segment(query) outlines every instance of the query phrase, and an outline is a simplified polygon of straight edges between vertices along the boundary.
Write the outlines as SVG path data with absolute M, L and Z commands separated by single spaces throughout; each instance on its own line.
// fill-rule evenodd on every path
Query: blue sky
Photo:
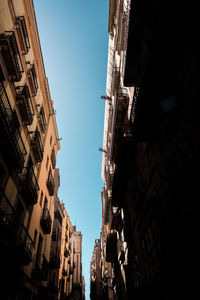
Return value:
M 83 272 L 86 282 L 86 299 L 89 300 L 89 268 L 95 239 L 99 238 L 101 227 L 101 189 L 103 185 L 101 177 L 101 170 L 102 154 L 98 149 L 102 147 L 103 141 L 104 112 L 105 104 L 100 96 L 105 95 L 106 84 L 108 34 L 108 0 L 34 0 L 34 4 L 46 73 L 49 82 L 51 97 L 54 101 L 58 129 L 61 140 L 61 149 L 57 158 L 57 166 L 60 170 L 61 184 L 59 191 L 59 198 L 64 203 L 72 222 L 83 235 L 83 250 L 82 254 Z

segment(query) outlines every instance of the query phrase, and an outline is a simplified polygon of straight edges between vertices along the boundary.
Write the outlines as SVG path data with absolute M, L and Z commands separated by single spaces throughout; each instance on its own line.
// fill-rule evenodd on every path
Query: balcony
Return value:
M 106 183 L 107 190 L 108 189 L 112 188 L 113 181 L 115 169 L 114 165 L 107 165 L 106 168 L 105 173 L 106 177 L 105 175 Z
M 17 104 L 20 114 L 22 121 L 24 125 L 31 125 L 33 121 L 33 117 L 34 113 L 31 99 L 29 91 L 28 86 L 24 85 L 26 86 L 18 86 L 16 89 L 16 98 Z
M 162 134 L 164 127 L 163 128 L 165 117 L 165 112 L 161 108 L 161 103 L 158 97 L 155 92 L 149 90 L 147 91 L 147 86 L 144 85 L 143 87 L 136 87 L 134 93 L 131 110 L 130 117 L 131 124 L 132 128 L 132 132 L 135 139 L 140 142 L 147 142 L 152 141 L 158 138 Z M 176 101 L 174 96 L 164 99 L 169 107 L 172 105 L 173 111 L 176 106 Z M 167 91 L 167 87 L 164 92 L 163 88 L 163 95 Z M 167 103 L 168 99 L 170 101 Z M 150 83 L 148 82 L 146 85 Z
M 32 272 L 32 275 L 34 279 L 41 281 L 46 281 L 48 277 L 48 265 L 49 265 L 46 258 L 44 254 L 37 254 L 35 258 L 35 266 Z
M 117 160 L 117 156 L 119 147 L 119 143 L 120 143 L 123 137 L 124 131 L 124 127 L 128 127 L 128 116 L 127 112 L 128 112 L 129 97 L 127 89 L 123 88 L 119 88 L 117 92 L 117 95 L 115 108 L 113 114 L 113 119 L 111 131 L 110 148 L 111 146 L 111 161 L 116 162 Z
M 32 64 L 28 70 L 27 74 L 28 76 L 29 84 L 32 96 L 35 97 L 37 93 L 38 87 L 38 85 L 36 73 L 34 64 Z
M 24 16 L 20 16 L 16 18 L 16 22 L 17 32 L 19 38 L 21 49 L 23 54 L 27 54 L 30 48 L 30 43 L 27 30 L 26 24 Z
M 117 249 L 118 255 L 118 259 L 122 264 L 125 260 L 125 253 L 123 244 L 122 240 L 118 239 L 117 242 Z
M 23 168 L 25 159 L 27 153 L 20 133 L 18 129 L 19 124 L 16 113 L 12 109 L 4 86 L 0 81 L 0 124 L 1 132 L 0 130 L 1 151 L 6 162 L 11 169 L 21 170 Z
M 46 183 L 49 193 L 50 196 L 53 196 L 54 194 L 54 182 L 53 177 L 51 172 L 49 172 L 48 178 Z
M 7 243 L 12 240 L 15 234 L 16 227 L 15 226 L 16 217 L 16 213 L 13 207 L 10 202 L 7 198 L 3 191 L 0 188 L 0 241 Z
M 55 151 L 53 147 L 51 154 L 51 161 L 53 169 L 55 169 L 56 164 L 56 160 Z
M 38 115 L 38 119 L 41 131 L 43 132 L 41 133 L 44 133 L 46 129 L 47 123 L 46 124 L 46 119 L 43 107 L 41 107 L 40 112 Z
M 110 232 L 107 237 L 106 250 L 106 261 L 109 262 L 113 262 L 116 257 L 117 253 L 117 235 L 116 231 L 110 231 Z
M 50 214 L 48 209 L 44 208 L 46 209 L 43 209 L 42 216 L 40 222 L 42 228 L 44 233 L 46 234 L 50 234 L 51 230 L 51 226 L 52 222 Z
M 117 207 L 113 207 L 112 210 L 112 215 L 110 223 L 111 225 L 111 229 L 115 229 L 119 231 L 121 231 L 123 226 L 123 221 L 121 215 L 121 210 Z
M 33 132 L 30 133 L 33 135 L 31 139 L 31 149 L 34 156 L 36 162 L 42 162 L 43 158 L 43 146 L 41 140 L 40 132 L 37 130 Z
M 122 51 L 126 51 L 127 49 L 128 37 L 129 25 L 130 1 L 127 1 L 127 7 L 126 11 L 121 12 L 119 16 L 118 30 L 117 43 L 117 48 L 118 52 Z
M 26 167 L 25 169 L 24 167 L 22 174 L 21 174 L 19 179 L 20 181 L 20 192 L 27 204 L 28 205 L 33 205 L 37 203 L 38 192 L 39 188 L 37 180 L 34 172 L 33 167 Z
M 126 103 L 129 99 L 129 97 L 128 92 L 126 88 L 119 88 L 117 93 L 117 97 L 118 101 L 122 102 L 123 104 L 127 104 Z
M 27 230 L 24 225 L 20 224 L 18 228 L 17 229 L 16 238 L 13 250 L 15 254 L 17 254 L 16 260 L 17 259 L 21 265 L 28 265 L 32 260 L 32 255 L 34 246 L 33 241 L 30 236 Z
M 2 34 L 0 34 L 0 49 L 4 63 L 6 67 L 8 76 L 10 80 L 15 81 L 20 81 L 22 77 L 23 67 L 19 51 L 17 44 L 15 35 L 14 31 L 6 31 Z

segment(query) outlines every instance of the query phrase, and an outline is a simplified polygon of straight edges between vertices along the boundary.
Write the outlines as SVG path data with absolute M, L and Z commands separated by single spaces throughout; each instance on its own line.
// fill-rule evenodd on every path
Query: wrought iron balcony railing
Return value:
M 34 156 L 36 162 L 42 162 L 43 156 L 43 147 L 41 139 L 40 132 L 37 130 L 33 132 L 31 132 L 32 136 L 31 141 L 31 149 Z
M 33 121 L 33 117 L 34 113 L 33 107 L 30 95 L 28 86 L 26 85 L 24 86 L 18 86 L 16 89 L 16 99 L 20 114 L 24 125 L 31 125 Z
M 35 257 L 35 266 L 33 270 L 32 271 L 32 276 L 37 280 L 42 281 L 46 281 L 48 277 L 48 274 L 49 264 L 44 254 L 38 253 L 37 253 Z
M 109 155 L 110 160 L 114 162 L 117 160 L 117 155 L 119 148 L 119 143 L 123 137 L 123 129 L 125 125 L 127 128 L 128 120 L 128 113 L 129 97 L 128 92 L 126 88 L 119 88 L 117 92 L 116 104 L 115 108 L 113 112 L 113 117 L 112 126 L 110 134 L 110 150 L 111 148 Z
M 14 246 L 14 250 L 15 250 L 17 254 L 17 258 L 21 265 L 28 265 L 32 260 L 32 255 L 34 246 L 33 241 L 24 225 L 22 224 L 20 224 L 17 229 L 16 238 Z
M 27 54 L 30 48 L 30 43 L 28 33 L 24 16 L 20 16 L 16 18 L 17 32 L 19 38 L 21 49 L 23 54 Z
M 28 205 L 33 205 L 37 203 L 38 192 L 39 188 L 37 180 L 34 172 L 33 167 L 25 167 L 23 171 L 19 178 L 20 180 L 20 192 L 24 199 Z
M 2 82 L 0 82 L 0 138 L 2 146 L 1 150 L 7 163 L 10 168 L 20 170 L 23 168 L 26 155 L 26 150 L 20 133 L 18 129 L 19 124 L 16 113 L 12 110 L 6 91 Z
M 42 132 L 44 133 L 46 129 L 47 124 L 45 115 L 43 107 L 41 107 L 40 112 L 38 115 L 38 119 L 40 126 Z
M 129 5 L 129 6 L 125 12 L 124 11 L 121 19 L 122 24 L 121 22 L 121 30 L 120 35 L 118 40 L 119 44 L 119 50 L 124 51 L 128 50 L 127 49 L 128 38 L 129 24 L 130 4 Z
M 4 33 L 0 34 L 0 51 L 1 51 L 5 66 L 6 66 L 8 77 L 13 81 L 21 81 L 23 70 L 24 72 L 23 67 L 18 47 L 14 31 L 5 31 Z
M 8 253 L 12 250 L 12 254 L 19 265 L 28 265 L 32 260 L 33 242 L 27 230 L 23 224 L 17 224 L 17 216 L 16 212 L 2 190 L 0 190 L 0 236 L 1 246 L 3 245 L 7 247 Z
M 42 216 L 40 220 L 40 223 L 43 230 L 45 234 L 50 234 L 51 230 L 51 228 L 52 220 L 48 209 L 46 207 L 44 210 L 43 208 Z
M 46 183 L 49 193 L 50 196 L 53 196 L 54 192 L 54 186 L 55 188 L 54 183 L 53 177 L 51 172 L 49 172 L 48 178 Z
M 53 147 L 51 154 L 51 161 L 53 169 L 55 169 L 56 164 L 56 160 L 55 151 Z
M 38 85 L 36 73 L 34 64 L 33 63 L 30 67 L 30 69 L 28 69 L 28 78 L 31 91 L 32 96 L 34 96 L 35 97 L 37 93 L 38 87 Z
M 15 234 L 16 226 L 15 228 L 16 218 L 16 214 L 15 210 L 8 199 L 3 191 L 3 190 L 0 189 L 0 241 L 4 242 L 2 243 L 7 243 L 12 240 Z

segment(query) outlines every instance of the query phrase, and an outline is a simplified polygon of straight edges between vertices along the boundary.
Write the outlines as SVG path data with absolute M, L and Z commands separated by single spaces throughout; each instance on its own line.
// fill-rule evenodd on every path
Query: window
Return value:
M 52 145 L 52 135 L 50 138 L 50 145 Z

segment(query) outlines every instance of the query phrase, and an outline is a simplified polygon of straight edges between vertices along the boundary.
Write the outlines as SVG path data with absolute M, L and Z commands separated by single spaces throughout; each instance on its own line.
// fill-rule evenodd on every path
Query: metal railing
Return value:
M 38 89 L 38 85 L 36 73 L 34 64 L 31 64 L 30 69 L 28 71 L 29 85 L 30 83 L 31 91 L 33 96 L 37 96 L 36 95 Z
M 7 135 L 7 139 L 10 140 L 12 147 L 13 151 L 12 151 L 14 155 L 16 156 L 12 155 L 12 163 L 14 159 L 15 156 L 17 160 L 17 165 L 20 169 L 23 167 L 25 159 L 27 153 L 20 133 L 18 129 L 19 124 L 16 113 L 12 110 L 8 97 L 3 84 L 4 83 L 0 82 L 0 112 L 1 122 L 3 123 L 4 127 L 4 133 L 2 133 L 2 128 L 0 132 L 0 138 L 5 138 Z M 11 150 L 9 146 L 9 153 L 10 151 Z
M 22 86 L 17 86 L 16 90 L 16 94 L 17 94 L 16 98 L 21 116 L 22 120 L 25 125 L 31 125 L 33 121 L 33 117 L 34 113 L 33 107 L 30 95 L 28 86 L 26 85 Z
M 34 245 L 33 241 L 28 232 L 26 228 L 23 224 L 20 224 L 17 229 L 16 240 L 15 246 L 16 245 L 18 249 L 19 247 L 20 254 L 26 263 L 24 264 L 28 264 L 32 259 L 32 256 Z
M 0 225 L 3 230 L 2 234 L 0 235 L 0 239 L 2 239 L 2 235 L 7 239 L 10 237 L 7 235 L 7 231 L 5 231 L 5 228 L 10 228 L 11 230 L 13 226 L 13 232 L 15 228 L 14 227 L 16 219 L 16 212 L 12 205 L 6 196 L 2 189 L 0 189 Z
M 37 129 L 36 131 L 30 133 L 34 133 L 33 134 L 31 141 L 31 148 L 33 152 L 36 162 L 41 162 L 43 158 L 43 147 L 41 139 L 40 133 Z
M 138 103 L 140 94 L 140 88 L 138 87 L 136 87 L 134 91 L 134 93 L 132 105 L 130 117 L 130 119 L 133 125 L 135 123 L 136 107 Z
M 53 177 L 51 172 L 49 172 L 48 178 L 46 183 L 49 193 L 50 196 L 53 196 L 54 192 L 54 182 Z
M 38 115 L 40 127 L 42 132 L 44 133 L 46 128 L 46 126 L 47 124 L 45 115 L 43 107 L 41 107 L 39 115 Z
M 24 71 L 17 43 L 14 31 L 6 31 L 2 34 L 0 34 L 0 45 L 4 48 L 0 51 L 2 51 L 2 55 L 4 59 L 5 63 L 7 67 L 8 74 L 11 78 L 12 80 L 16 81 L 20 81 L 22 76 L 22 72 Z
M 21 44 L 22 52 L 23 50 L 24 54 L 27 54 L 30 48 L 30 43 L 28 33 L 24 16 L 20 16 L 16 18 L 16 22 L 18 26 L 17 29 L 17 30 Z
M 20 176 L 20 188 L 21 192 L 24 196 L 25 199 L 28 204 L 32 204 L 32 205 L 37 203 L 37 199 L 39 187 L 38 184 L 37 179 L 34 172 L 33 167 L 25 167 L 23 170 L 22 174 Z
M 6 91 L 2 82 L 0 82 L 0 112 L 2 116 L 6 121 L 7 125 L 10 127 L 13 115 L 13 111 L 10 104 Z

